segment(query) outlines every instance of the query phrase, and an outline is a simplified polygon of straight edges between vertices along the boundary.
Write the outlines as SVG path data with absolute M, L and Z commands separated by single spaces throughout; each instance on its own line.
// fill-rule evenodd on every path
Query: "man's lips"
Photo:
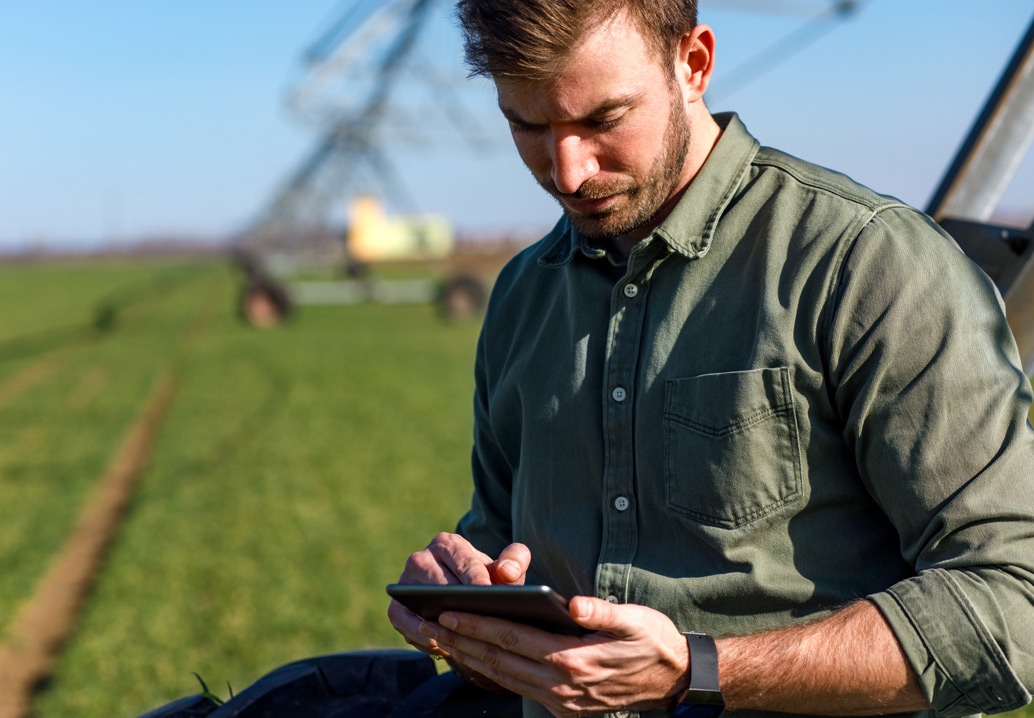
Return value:
M 580 199 L 568 196 L 561 196 L 561 200 L 565 206 L 574 211 L 580 213 L 591 213 L 601 210 L 605 208 L 617 199 L 618 194 L 613 194 L 608 196 L 596 199 Z

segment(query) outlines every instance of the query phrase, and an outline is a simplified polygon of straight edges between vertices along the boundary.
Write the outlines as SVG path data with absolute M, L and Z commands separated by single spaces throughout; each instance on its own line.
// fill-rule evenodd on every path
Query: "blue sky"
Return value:
M 172 233 L 220 238 L 252 222 L 315 140 L 312 128 L 291 115 L 283 101 L 302 74 L 301 53 L 349 3 L 344 0 L 154 0 L 28 1 L 0 0 L 0 249 L 44 243 L 90 245 Z M 717 30 L 719 68 L 707 100 L 713 111 L 735 109 L 761 142 L 840 170 L 877 189 L 923 207 L 1034 13 L 1031 0 L 869 0 L 855 16 L 832 25 L 826 34 L 749 85 L 730 87 L 740 64 L 806 21 L 799 15 L 735 11 L 723 0 L 701 0 L 701 18 Z M 534 233 L 551 226 L 558 208 L 534 186 L 512 149 L 491 92 L 483 85 L 468 85 L 463 98 L 493 141 L 491 152 L 468 153 L 456 138 L 421 148 L 392 137 L 388 148 L 417 207 L 389 202 L 396 210 L 445 213 L 461 231 Z M 1034 163 L 1029 157 L 1004 202 L 1006 212 L 1028 220 L 1034 212 Z M 458 39 L 445 18 L 431 28 L 427 52 L 458 74 Z M 779 1 L 775 4 L 821 7 L 820 0 Z M 418 130 L 425 123 L 419 109 L 405 118 Z

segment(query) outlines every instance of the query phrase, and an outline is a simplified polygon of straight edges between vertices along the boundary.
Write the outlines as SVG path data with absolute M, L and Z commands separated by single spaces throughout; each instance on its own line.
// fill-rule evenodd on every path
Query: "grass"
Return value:
M 144 310 L 159 318 L 157 307 L 137 307 L 119 320 L 136 329 L 120 333 L 103 333 L 93 330 L 90 303 L 77 303 L 68 288 L 83 289 L 88 300 L 96 300 L 115 287 L 160 275 L 170 268 L 147 265 L 132 269 L 57 267 L 51 280 L 39 266 L 28 267 L 24 276 L 5 275 L 3 287 L 10 305 L 0 309 L 6 317 L 16 315 L 24 322 L 36 314 L 40 329 L 33 337 L 48 336 L 48 340 L 34 344 L 10 339 L 1 345 L 11 351 L 5 356 L 0 347 L 0 488 L 5 500 L 0 505 L 0 553 L 3 562 L 0 586 L 0 627 L 6 626 L 19 603 L 26 597 L 66 537 L 90 489 L 100 477 L 155 378 L 157 367 L 166 361 L 173 338 L 159 323 L 142 324 Z M 173 304 L 186 296 L 186 287 L 166 298 L 164 304 Z M 21 295 L 10 290 L 19 286 Z
M 236 277 L 220 264 L 94 263 L 0 268 L 0 315 L 19 317 L 0 331 L 0 627 L 8 623 L 70 531 L 78 512 L 158 380 L 171 371 L 178 377 L 178 394 L 156 440 L 154 453 L 73 638 L 35 706 L 38 717 L 76 715 L 135 716 L 199 690 L 194 671 L 221 695 L 227 682 L 239 691 L 273 668 L 293 660 L 331 652 L 404 645 L 387 624 L 384 585 L 396 579 L 406 556 L 440 530 L 451 528 L 469 501 L 471 367 L 477 326 L 441 324 L 430 307 L 377 306 L 305 308 L 293 323 L 265 332 L 244 327 L 235 318 Z M 97 330 L 95 320 L 103 306 L 118 308 L 108 330 Z
M 39 328 L 61 328 L 71 339 L 0 357 L 0 381 L 58 353 L 61 366 L 0 410 L 0 553 L 5 557 L 0 582 L 0 625 L 5 625 L 39 579 L 156 381 L 168 370 L 178 373 L 179 390 L 135 499 L 72 641 L 35 706 L 37 715 L 137 715 L 197 690 L 194 670 L 214 686 L 242 688 L 282 663 L 308 656 L 360 648 L 403 645 L 386 621 L 384 585 L 396 579 L 405 557 L 438 531 L 451 528 L 469 500 L 471 366 L 477 326 L 441 324 L 430 307 L 306 308 L 294 323 L 265 333 L 242 326 L 234 317 L 235 277 L 219 265 L 194 267 L 99 265 L 59 267 L 51 278 L 42 267 L 7 269 L 7 279 L 42 299 L 31 304 Z M 93 307 L 65 296 L 71 286 L 93 302 L 120 292 L 131 296 L 108 333 L 92 330 Z M 9 288 L 4 301 L 25 303 Z M 135 291 L 159 283 L 162 291 Z

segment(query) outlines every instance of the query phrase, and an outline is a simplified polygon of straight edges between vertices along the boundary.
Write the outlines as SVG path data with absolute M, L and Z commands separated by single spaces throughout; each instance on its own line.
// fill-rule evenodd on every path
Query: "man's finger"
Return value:
M 582 641 L 577 637 L 555 634 L 524 624 L 498 618 L 452 611 L 446 611 L 439 616 L 439 621 L 436 627 L 441 635 L 440 642 L 454 645 L 459 642 L 462 649 L 467 645 L 462 639 L 471 639 L 476 642 L 500 648 L 504 651 L 536 662 L 541 660 L 542 656 L 556 653 L 579 646 Z
M 420 627 L 424 620 L 397 601 L 393 600 L 388 607 L 388 619 L 395 630 L 399 632 L 408 644 L 416 649 L 425 653 L 434 653 L 437 649 L 437 642 L 428 638 L 420 631 Z
M 430 548 L 426 548 L 411 555 L 406 562 L 398 583 L 409 584 L 429 584 L 433 585 L 444 584 L 456 585 L 461 583 L 460 579 L 449 566 L 443 565 L 436 555 L 432 552 Z
M 403 636 L 407 643 L 417 649 L 433 656 L 448 657 L 448 653 L 442 650 L 436 641 L 427 637 L 420 627 L 427 622 L 419 616 L 415 614 L 394 599 L 389 606 L 388 617 L 393 627 Z
M 519 543 L 513 543 L 503 549 L 496 560 L 490 565 L 495 584 L 523 585 L 527 571 L 530 565 L 531 553 L 526 545 Z
M 463 673 L 476 683 L 475 675 L 495 685 L 511 692 L 543 702 L 544 695 L 542 690 L 536 683 L 523 680 L 515 670 L 504 671 L 495 660 L 487 661 L 477 656 L 482 652 L 475 650 L 468 654 L 456 648 L 449 647 L 451 663 L 460 665 Z
M 579 625 L 594 632 L 606 632 L 618 638 L 629 638 L 641 631 L 642 625 L 627 620 L 627 612 L 620 611 L 617 606 L 601 599 L 584 596 L 576 596 L 570 600 L 569 605 L 570 614 Z
M 530 697 L 542 692 L 538 686 L 555 684 L 557 679 L 549 674 L 549 669 L 541 663 L 502 645 L 470 637 L 450 630 L 438 624 L 428 623 L 423 628 L 424 634 L 430 638 L 465 669 L 475 671 L 508 690 Z M 514 647 L 521 641 L 518 635 L 524 627 L 517 624 L 511 624 L 517 632 L 502 642 Z M 476 621 L 481 617 L 459 614 Z M 489 630 L 484 633 L 494 632 Z
M 468 541 L 459 535 L 443 533 L 435 537 L 426 549 L 436 560 L 443 569 L 447 569 L 461 584 L 484 585 L 492 585 L 492 576 L 488 566 L 493 562 L 488 556 L 474 548 Z

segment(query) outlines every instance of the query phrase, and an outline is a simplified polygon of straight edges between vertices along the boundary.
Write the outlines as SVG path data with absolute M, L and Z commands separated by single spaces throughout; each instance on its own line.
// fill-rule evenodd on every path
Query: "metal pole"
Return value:
M 928 207 L 926 212 L 938 221 L 950 217 L 986 222 L 993 213 L 1034 138 L 1034 20 L 1026 34 Z

